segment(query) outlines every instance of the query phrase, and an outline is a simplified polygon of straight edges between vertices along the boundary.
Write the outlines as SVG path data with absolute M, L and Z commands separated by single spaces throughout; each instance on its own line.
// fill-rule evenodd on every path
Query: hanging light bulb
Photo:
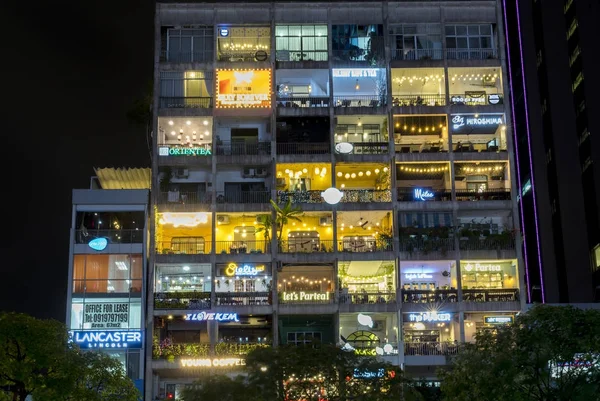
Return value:
M 343 175 L 343 173 L 342 172 L 338 172 L 337 175 L 337 177 L 342 177 Z
M 355 90 L 359 90 L 360 88 L 359 81 L 357 78 L 355 86 Z
M 359 116 L 358 121 L 357 125 L 360 126 L 358 127 L 362 126 L 361 118 Z

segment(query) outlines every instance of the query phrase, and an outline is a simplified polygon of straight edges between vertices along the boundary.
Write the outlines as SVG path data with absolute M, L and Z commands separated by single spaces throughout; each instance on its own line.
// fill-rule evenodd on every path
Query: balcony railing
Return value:
M 464 48 L 446 48 L 447 59 L 464 60 L 473 60 L 494 59 L 498 59 L 497 49 L 487 48 L 472 48 L 468 49 Z
M 387 95 L 347 95 L 345 96 L 334 96 L 333 99 L 335 107 L 381 107 L 387 105 Z
M 118 230 L 114 229 L 80 229 L 75 231 L 75 243 L 80 244 L 87 244 L 92 240 L 96 238 L 105 238 L 108 240 L 108 244 L 120 244 L 143 243 L 144 229 L 122 229 Z
M 160 108 L 209 108 L 213 106 L 212 97 L 160 97 Z
M 483 238 L 485 239 L 475 238 L 471 238 L 464 240 L 460 239 L 459 245 L 461 250 L 479 251 L 480 250 L 515 250 L 515 241 L 511 238 L 497 239 Z
M 324 190 L 313 190 L 309 191 L 277 191 L 277 203 L 287 203 L 289 199 L 293 204 L 297 204 L 301 203 L 305 204 L 310 203 L 323 203 L 324 201 L 321 195 Z
M 324 253 L 333 252 L 333 248 L 334 240 L 322 240 L 318 238 L 306 237 L 305 238 L 299 237 L 298 239 L 290 240 L 282 240 L 280 247 L 279 252 L 284 253 Z
M 354 146 L 350 154 L 358 155 L 362 155 L 364 154 L 368 155 L 377 154 L 387 154 L 389 151 L 389 146 L 388 142 L 382 142 L 349 142 Z
M 212 200 L 212 193 L 208 192 L 187 192 L 171 191 L 169 192 L 160 192 L 159 195 L 158 203 L 166 205 L 171 204 L 191 204 L 189 205 L 211 204 Z
M 343 195 L 340 201 L 342 203 L 375 203 L 390 202 L 392 201 L 391 192 L 390 190 L 359 189 L 342 189 Z
M 333 60 L 340 61 L 367 61 L 370 63 L 380 63 L 385 60 L 384 51 L 384 36 L 371 36 L 369 39 L 369 46 L 363 49 L 355 45 L 350 45 L 350 48 L 340 50 L 336 43 L 334 38 L 334 46 L 338 48 L 332 51 L 333 56 Z M 357 37 L 348 38 L 349 41 L 356 41 L 363 38 Z
M 457 302 L 458 300 L 457 289 L 451 289 L 419 290 L 407 290 L 403 289 L 402 292 L 402 303 L 425 303 L 448 302 Z
M 295 50 L 297 51 L 289 50 L 277 50 L 276 53 L 276 61 L 327 61 L 328 57 L 328 51 L 300 50 Z
M 392 49 L 392 59 L 395 60 L 441 60 L 443 57 L 443 53 L 442 49 L 410 49 L 406 50 L 402 49 Z
M 456 190 L 456 197 L 458 201 L 476 201 L 499 200 L 511 200 L 511 194 L 509 189 L 500 188 L 498 189 L 489 189 L 481 191 L 460 190 Z
M 454 238 L 410 238 L 400 238 L 400 251 L 402 252 L 427 254 L 430 253 L 438 253 L 444 256 L 449 251 L 454 251 L 455 247 Z
M 283 291 L 278 294 L 279 302 L 281 304 L 331 304 L 337 302 L 336 293 L 332 292 L 300 291 L 302 290 L 289 290 L 287 291 Z
M 269 203 L 271 198 L 271 194 L 269 190 L 260 190 L 258 191 L 242 191 L 238 192 L 228 191 L 221 191 L 217 192 L 217 203 L 223 204 L 228 203 L 246 204 L 263 203 Z
M 356 240 L 353 238 L 361 238 L 359 237 L 352 237 L 351 236 L 352 240 L 343 240 L 338 242 L 338 251 L 343 252 L 363 253 L 368 252 L 378 252 L 393 251 L 393 244 L 392 240 L 374 239 L 368 239 Z
M 216 147 L 217 155 L 271 155 L 271 141 L 257 142 L 241 142 L 220 141 Z
M 231 52 L 224 51 L 219 53 L 217 57 L 219 62 L 251 62 L 266 61 L 270 60 L 270 53 L 268 50 L 263 52 L 260 60 L 258 59 L 260 50 L 258 51 L 251 50 L 245 51 L 236 50 Z M 265 57 L 263 61 L 262 57 Z
M 259 254 L 266 253 L 270 252 L 270 242 L 262 240 L 253 240 L 251 241 L 216 241 L 215 245 L 217 254 Z
M 167 339 L 153 345 L 153 360 L 162 359 L 173 360 L 179 357 L 206 357 L 210 356 L 211 344 L 203 343 L 174 343 Z M 216 355 L 228 356 L 239 355 L 245 355 L 258 348 L 266 347 L 270 347 L 270 343 L 236 343 L 218 342 L 214 347 Z
M 399 202 L 426 201 L 452 201 L 451 190 L 443 189 L 433 189 L 411 188 L 406 188 L 402 187 L 397 189 L 397 196 Z M 432 194 L 428 196 L 426 193 Z
M 365 293 L 339 293 L 339 303 L 354 304 L 379 304 L 396 303 L 396 293 L 363 292 Z
M 211 309 L 211 296 L 210 292 L 159 292 L 154 294 L 154 309 L 176 309 L 199 310 Z
M 216 292 L 216 304 L 219 305 L 240 306 L 253 305 L 271 305 L 271 292 L 250 292 L 230 293 L 226 293 Z
M 330 145 L 327 141 L 327 143 L 277 143 L 277 155 L 308 155 L 331 154 Z
M 519 302 L 519 289 L 462 289 L 463 297 L 463 301 L 468 302 Z
M 197 62 L 212 62 L 214 57 L 214 52 L 212 51 L 186 52 L 172 51 L 162 51 L 160 61 L 163 62 L 186 63 Z
M 186 242 L 156 241 L 157 253 L 169 255 L 182 254 L 192 255 L 203 254 L 211 254 L 211 242 L 210 238 L 200 239 L 196 239 L 194 236 L 189 238 L 185 238 Z
M 329 107 L 329 96 L 277 96 L 277 107 L 297 108 L 298 107 L 304 108 L 307 107 Z
M 392 105 L 395 107 L 418 106 L 443 106 L 446 104 L 446 100 L 445 95 L 439 95 L 423 94 L 421 95 L 393 95 L 392 100 Z
M 447 355 L 452 355 L 457 354 L 459 350 L 459 346 L 457 343 L 447 342 L 405 342 L 404 345 L 404 354 L 411 356 L 424 356 Z

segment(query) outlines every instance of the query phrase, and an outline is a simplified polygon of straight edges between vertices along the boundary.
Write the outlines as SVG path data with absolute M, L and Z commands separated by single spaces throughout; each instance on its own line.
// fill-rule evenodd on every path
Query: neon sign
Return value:
M 271 70 L 266 69 L 244 70 L 231 70 L 219 69 L 217 73 L 216 100 L 215 108 L 267 108 L 271 106 Z
M 158 149 L 159 156 L 208 156 L 212 154 L 210 149 L 206 147 L 178 147 L 160 146 Z
M 422 279 L 432 279 L 433 277 L 433 275 L 432 274 L 424 273 L 408 273 L 404 275 L 407 280 Z
M 452 117 L 453 130 L 457 130 L 464 126 L 473 126 L 477 127 L 494 126 L 504 124 L 503 116 L 498 114 L 494 115 L 484 115 L 482 116 L 474 114 L 468 115 L 459 115 L 457 114 Z
M 229 29 L 224 27 L 223 27 L 219 29 L 220 36 L 223 37 L 228 37 L 229 35 Z
M 513 323 L 515 317 L 511 316 L 484 316 L 484 322 L 487 324 L 506 324 Z
M 245 359 L 239 358 L 220 358 L 210 359 L 206 358 L 204 359 L 181 359 L 180 363 L 182 367 L 221 367 L 242 366 L 246 366 Z
M 501 265 L 486 264 L 474 263 L 476 264 L 467 263 L 464 267 L 464 269 L 468 272 L 474 271 L 489 272 L 495 271 L 497 272 L 502 271 Z
M 237 313 L 220 313 L 203 312 L 195 314 L 186 314 L 184 317 L 185 320 L 190 321 L 209 321 L 232 322 L 239 322 Z
M 71 340 L 83 349 L 98 348 L 108 348 L 110 349 L 121 348 L 142 349 L 142 332 L 139 330 L 132 330 L 130 331 L 71 331 Z
M 261 272 L 265 271 L 265 265 L 254 266 L 247 264 L 240 266 L 234 263 L 230 263 L 225 270 L 225 274 L 228 276 L 256 276 Z
M 107 247 L 108 243 L 108 239 L 103 237 L 99 237 L 101 238 L 95 238 L 88 242 L 88 246 L 94 250 L 98 251 L 102 251 L 103 250 Z
M 373 78 L 377 77 L 377 69 L 371 68 L 364 69 L 333 69 L 333 77 L 346 78 L 356 78 L 369 77 Z
M 421 188 L 415 188 L 414 191 L 414 199 L 417 200 L 424 201 L 429 200 L 434 198 L 434 193 L 428 190 L 425 190 Z
M 320 293 L 316 292 L 306 292 L 300 291 L 302 292 L 283 292 L 283 300 L 286 301 L 329 301 L 329 293 L 327 292 Z
M 421 312 L 419 313 L 413 313 L 409 314 L 409 321 L 414 322 L 450 322 L 452 318 L 450 313 L 425 312 Z

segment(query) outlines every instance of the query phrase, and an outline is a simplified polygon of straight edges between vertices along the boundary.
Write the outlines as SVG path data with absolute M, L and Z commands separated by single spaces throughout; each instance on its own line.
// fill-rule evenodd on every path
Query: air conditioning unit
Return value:
M 176 168 L 173 174 L 175 178 L 188 178 L 189 174 L 189 170 L 184 168 Z
M 331 226 L 332 224 L 332 217 L 328 216 L 326 217 L 320 217 L 319 221 L 319 225 L 322 226 Z
M 244 168 L 243 171 L 243 177 L 254 177 L 256 173 L 256 170 L 253 168 Z
M 276 186 L 280 188 L 282 188 L 286 186 L 286 179 L 284 178 L 277 178 L 276 181 Z
M 217 218 L 217 223 L 222 225 L 225 224 L 230 224 L 230 216 L 226 215 L 218 215 Z
M 265 168 L 257 168 L 255 172 L 256 177 L 266 177 L 268 174 L 268 170 Z

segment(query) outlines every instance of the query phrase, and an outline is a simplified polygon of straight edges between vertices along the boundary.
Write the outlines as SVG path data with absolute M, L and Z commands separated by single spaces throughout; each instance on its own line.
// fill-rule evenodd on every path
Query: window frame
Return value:
M 297 25 L 275 25 L 275 39 L 276 61 L 328 61 L 329 38 L 326 24 L 301 24 Z M 299 28 L 300 35 L 292 35 L 288 32 L 290 27 Z M 313 49 L 305 49 L 305 39 L 312 39 Z M 298 39 L 299 46 L 290 45 L 290 38 Z M 324 35 L 317 34 L 316 27 L 325 28 Z M 317 45 L 318 41 L 317 38 L 324 38 L 324 48 Z M 313 27 L 313 34 L 304 34 L 305 28 Z M 282 57 L 282 52 L 288 52 L 288 58 Z M 288 33 L 279 32 L 286 29 Z M 305 52 L 309 55 L 304 56 Z M 293 49 L 291 47 L 300 47 Z M 282 46 L 283 42 L 287 43 Z M 312 53 L 313 57 L 310 56 Z

